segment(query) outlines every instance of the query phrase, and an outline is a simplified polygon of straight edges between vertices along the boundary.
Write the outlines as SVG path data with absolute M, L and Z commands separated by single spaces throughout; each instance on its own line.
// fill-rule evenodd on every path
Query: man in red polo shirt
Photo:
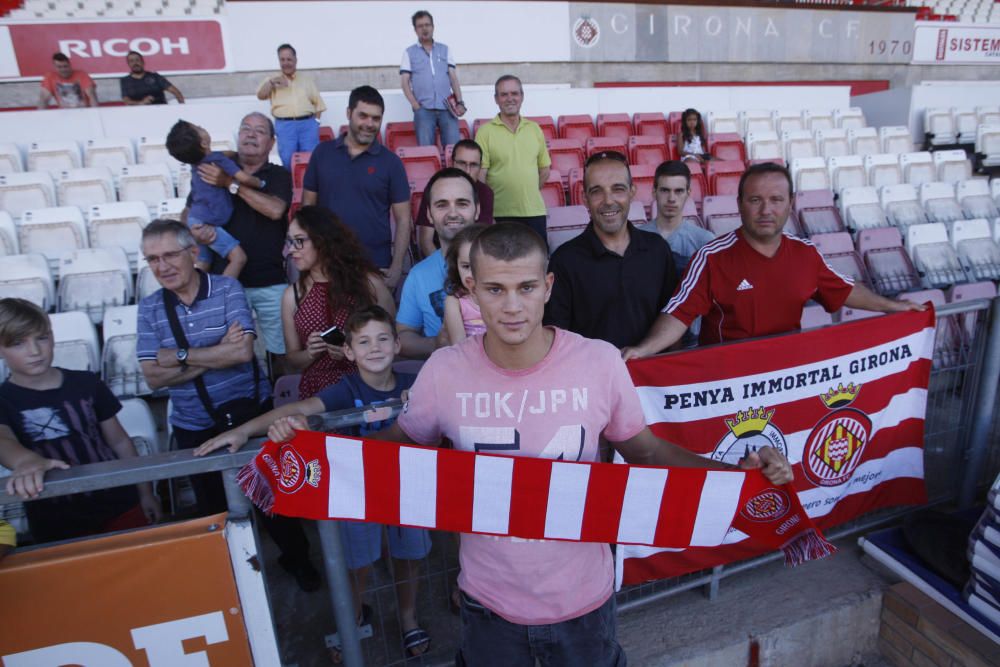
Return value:
M 676 342 L 696 317 L 703 316 L 699 343 L 703 345 L 788 332 L 798 330 L 804 305 L 813 298 L 830 313 L 844 306 L 871 311 L 890 312 L 925 309 L 923 305 L 881 297 L 833 270 L 810 242 L 782 233 L 793 204 L 792 183 L 788 170 L 776 163 L 752 165 L 744 174 L 739 184 L 738 199 L 742 228 L 719 237 L 702 247 L 694 256 L 680 285 L 639 345 L 622 349 L 624 359 L 640 358 L 658 353 Z

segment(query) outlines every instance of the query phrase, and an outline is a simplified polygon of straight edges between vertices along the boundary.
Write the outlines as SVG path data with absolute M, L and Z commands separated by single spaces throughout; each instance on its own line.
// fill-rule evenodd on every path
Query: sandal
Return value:
M 419 657 L 429 650 L 431 639 L 429 634 L 423 628 L 418 627 L 405 632 L 402 638 L 405 651 L 409 657 Z
M 334 664 L 340 664 L 343 662 L 342 649 L 339 632 L 326 636 L 326 645 L 330 652 L 331 660 Z M 371 621 L 373 614 L 372 608 L 366 604 L 362 604 L 362 615 L 358 622 L 359 636 L 362 639 L 372 636 Z

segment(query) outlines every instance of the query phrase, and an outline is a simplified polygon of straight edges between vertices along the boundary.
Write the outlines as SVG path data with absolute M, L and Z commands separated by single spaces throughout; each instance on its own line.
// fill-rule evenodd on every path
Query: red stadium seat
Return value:
M 559 138 L 555 122 L 551 116 L 526 116 L 527 119 L 536 122 L 540 127 L 547 141 Z
M 584 170 L 582 168 L 572 169 L 569 175 L 569 193 L 571 205 L 585 205 L 584 181 L 583 183 Z
M 700 164 L 693 160 L 689 160 L 685 162 L 691 172 L 690 193 L 690 198 L 695 204 L 700 212 L 704 198 L 708 193 L 707 181 L 703 172 Z
M 320 142 L 328 141 L 333 140 L 336 138 L 334 134 L 333 128 L 329 126 L 321 125 L 319 128 L 319 138 Z
M 675 160 L 679 159 L 679 154 L 677 146 L 677 136 L 673 134 L 667 137 L 667 145 L 669 158 L 667 159 Z
M 708 181 L 710 195 L 733 195 L 737 194 L 739 180 L 745 170 L 744 162 L 740 161 L 711 160 L 707 164 L 706 174 Z
M 563 115 L 558 117 L 559 136 L 563 139 L 577 139 L 582 142 L 586 142 L 587 139 L 596 136 L 596 130 L 593 121 L 589 115 Z
M 479 130 L 482 125 L 491 121 L 492 119 L 488 118 L 484 119 L 480 118 L 474 120 L 472 128 L 472 138 L 474 139 Z
M 458 120 L 460 136 L 463 139 L 471 139 L 470 130 L 469 126 L 468 121 L 463 118 Z
M 562 177 L 557 170 L 550 170 L 548 179 L 540 191 L 546 208 L 552 208 L 566 206 L 566 197 L 562 182 Z
M 746 162 L 745 146 L 742 139 L 737 133 L 717 133 L 708 135 L 708 150 L 711 155 L 717 159 L 721 160 Z
M 580 141 L 572 139 L 555 139 L 548 142 L 548 149 L 552 162 L 551 168 L 558 171 L 562 175 L 564 186 L 568 188 L 569 173 L 574 169 L 582 169 L 585 160 L 583 146 Z
M 418 213 L 422 198 L 428 179 L 422 179 L 420 180 L 410 180 L 409 185 L 411 193 L 410 201 L 411 205 L 411 221 L 416 219 Z
M 292 154 L 291 168 L 293 188 L 297 188 L 301 189 L 303 186 L 304 177 L 311 156 L 311 152 L 296 152 Z
M 631 165 L 650 165 L 654 167 L 669 159 L 669 150 L 663 138 L 656 136 L 641 135 L 629 137 L 628 156 Z
M 668 123 L 668 128 L 669 134 L 675 137 L 680 133 L 683 113 L 680 111 L 670 112 L 670 113 L 667 119 Z
M 615 113 L 611 114 L 597 114 L 597 127 L 598 135 L 602 137 L 620 137 L 626 140 L 633 132 L 632 122 L 628 114 L 622 113 Z
M 627 157 L 627 152 L 626 139 L 623 137 L 592 137 L 586 141 L 586 154 L 588 158 L 596 153 L 607 151 L 618 152 Z
M 386 124 L 385 139 L 386 144 L 390 150 L 395 151 L 399 148 L 411 146 L 414 147 L 418 146 L 415 130 L 413 122 L 392 122 Z
M 401 157 L 409 181 L 427 180 L 441 169 L 441 156 L 436 146 L 405 146 L 395 150 L 396 154 Z
M 655 197 L 654 176 L 656 169 L 656 165 L 635 165 L 630 168 L 633 182 L 636 188 L 635 200 L 641 203 L 645 209 L 648 218 L 651 219 L 651 214 L 653 203 Z
M 669 133 L 667 121 L 662 113 L 657 112 L 653 113 L 636 113 L 633 118 L 634 134 L 636 135 L 656 137 L 665 140 Z

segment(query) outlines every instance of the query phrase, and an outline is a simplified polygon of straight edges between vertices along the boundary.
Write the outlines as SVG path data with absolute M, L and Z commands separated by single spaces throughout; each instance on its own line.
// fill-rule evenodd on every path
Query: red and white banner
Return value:
M 867 319 L 801 333 L 706 348 L 629 363 L 629 370 L 638 389 L 648 424 L 657 435 L 702 455 L 734 463 L 747 452 L 767 444 L 783 452 L 794 466 L 794 487 L 807 514 L 822 531 L 877 508 L 926 502 L 923 465 L 924 418 L 934 339 L 934 313 L 930 310 Z M 767 550 L 738 530 L 732 530 L 720 548 L 676 550 L 622 545 L 617 551 L 619 582 L 629 584 L 677 575 L 762 554 Z
M 147 70 L 159 72 L 190 72 L 223 70 L 227 66 L 220 22 L 216 20 L 143 21 L 10 24 L 3 28 L 8 32 L 21 78 L 41 76 L 53 70 L 51 59 L 54 52 L 61 52 L 70 57 L 74 67 L 93 75 L 116 74 L 123 76 L 129 72 L 124 59 L 127 53 L 134 50 L 143 55 Z
M 1000 25 L 945 22 L 917 23 L 914 32 L 914 41 L 913 62 L 935 64 L 1000 64 Z

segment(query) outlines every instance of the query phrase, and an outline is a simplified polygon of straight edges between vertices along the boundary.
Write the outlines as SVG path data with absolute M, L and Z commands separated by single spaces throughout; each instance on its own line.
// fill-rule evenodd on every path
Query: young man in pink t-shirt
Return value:
M 647 428 L 638 396 L 615 346 L 541 324 L 554 279 L 547 271 L 547 254 L 543 240 L 523 224 L 500 223 L 481 232 L 470 253 L 473 274 L 467 284 L 481 309 L 487 332 L 435 352 L 423 366 L 410 393 L 407 406 L 395 424 L 372 438 L 434 446 L 446 437 L 459 449 L 509 455 L 596 462 L 602 434 L 630 463 L 711 468 L 730 468 L 662 441 Z M 616 639 L 612 557 L 607 544 L 504 538 L 478 534 L 462 534 L 460 551 L 463 628 L 462 659 L 470 666 L 534 666 L 536 657 L 545 665 L 624 665 L 624 654 Z M 760 468 L 777 485 L 792 480 L 791 465 L 772 448 L 765 448 L 742 465 Z M 288 440 L 305 422 L 292 418 L 274 423 L 267 435 L 276 442 Z

